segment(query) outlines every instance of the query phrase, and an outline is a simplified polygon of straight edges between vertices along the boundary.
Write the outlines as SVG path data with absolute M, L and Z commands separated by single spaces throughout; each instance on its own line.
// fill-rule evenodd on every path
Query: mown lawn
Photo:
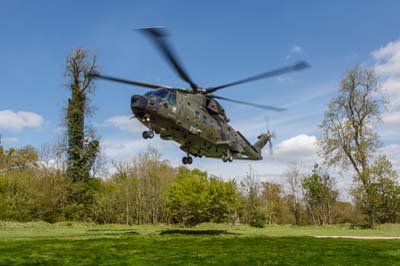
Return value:
M 148 265 L 381 265 L 400 265 L 400 240 L 365 240 L 343 239 L 316 239 L 310 235 L 318 235 L 370 235 L 400 236 L 399 232 L 400 226 L 393 225 L 376 230 L 352 230 L 345 227 L 300 227 L 274 226 L 263 229 L 255 229 L 244 226 L 234 227 L 215 225 L 203 225 L 194 229 L 182 229 L 165 226 L 133 226 L 127 227 L 116 225 L 99 226 L 84 224 L 62 224 L 52 225 L 41 223 L 18 224 L 14 223 L 0 223 L 0 265 Z

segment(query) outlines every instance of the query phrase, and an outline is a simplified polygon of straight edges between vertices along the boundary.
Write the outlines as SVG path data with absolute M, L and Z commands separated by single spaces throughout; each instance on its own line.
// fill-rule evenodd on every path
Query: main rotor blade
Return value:
M 210 97 L 217 99 L 219 99 L 235 103 L 246 105 L 258 108 L 275 111 L 281 112 L 286 110 L 285 108 L 281 108 L 272 106 L 266 105 L 257 104 L 243 101 L 237 100 L 232 99 L 219 96 L 213 95 Z
M 302 61 L 295 64 L 287 66 L 270 71 L 266 72 L 250 77 L 233 82 L 218 86 L 213 87 L 206 89 L 206 93 L 211 93 L 224 88 L 249 82 L 280 75 L 285 74 L 290 72 L 299 71 L 306 68 L 310 67 L 310 66 L 307 62 L 303 61 Z
M 172 50 L 169 44 L 165 38 L 167 35 L 166 31 L 160 28 L 145 28 L 140 30 L 150 37 L 155 43 L 162 53 L 170 63 L 181 78 L 185 81 L 189 83 L 194 92 L 197 92 L 198 86 L 191 79 L 183 67 L 184 66 L 180 63 L 176 54 L 172 52 Z
M 154 84 L 142 82 L 135 81 L 118 78 L 110 76 L 102 75 L 101 75 L 97 73 L 91 75 L 93 76 L 93 77 L 106 80 L 122 83 L 126 84 L 139 86 L 154 89 L 176 89 L 169 86 Z

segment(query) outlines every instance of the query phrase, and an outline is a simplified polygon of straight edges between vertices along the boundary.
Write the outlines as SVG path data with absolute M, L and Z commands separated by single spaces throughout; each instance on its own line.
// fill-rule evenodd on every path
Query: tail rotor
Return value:
M 276 136 L 276 135 L 275 131 L 270 131 L 269 121 L 269 117 L 267 116 L 264 117 L 265 124 L 267 131 L 268 140 L 269 148 L 269 153 L 272 157 L 273 155 L 273 149 L 272 138 L 275 138 Z

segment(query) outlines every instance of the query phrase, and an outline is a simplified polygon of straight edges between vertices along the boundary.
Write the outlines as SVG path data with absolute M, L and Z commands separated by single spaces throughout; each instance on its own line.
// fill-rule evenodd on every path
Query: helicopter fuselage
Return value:
M 225 161 L 232 161 L 232 159 L 262 160 L 261 152 L 256 149 L 238 132 L 233 129 L 229 124 L 224 110 L 220 104 L 215 100 L 203 95 L 163 89 L 158 90 L 151 91 L 142 96 L 140 95 L 134 95 L 131 99 L 131 109 L 137 119 L 151 131 L 149 132 L 144 132 L 142 137 L 151 136 L 150 132 L 154 132 L 159 135 L 161 139 L 174 141 L 180 144 L 180 148 L 189 155 L 197 157 L 202 157 L 221 158 Z

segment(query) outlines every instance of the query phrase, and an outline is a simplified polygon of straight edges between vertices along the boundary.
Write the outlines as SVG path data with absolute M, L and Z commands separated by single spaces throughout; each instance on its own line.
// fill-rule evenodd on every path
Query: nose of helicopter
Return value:
M 141 117 L 145 114 L 145 110 L 147 105 L 147 100 L 144 96 L 138 95 L 133 95 L 131 98 L 131 108 L 133 113 L 137 116 Z

